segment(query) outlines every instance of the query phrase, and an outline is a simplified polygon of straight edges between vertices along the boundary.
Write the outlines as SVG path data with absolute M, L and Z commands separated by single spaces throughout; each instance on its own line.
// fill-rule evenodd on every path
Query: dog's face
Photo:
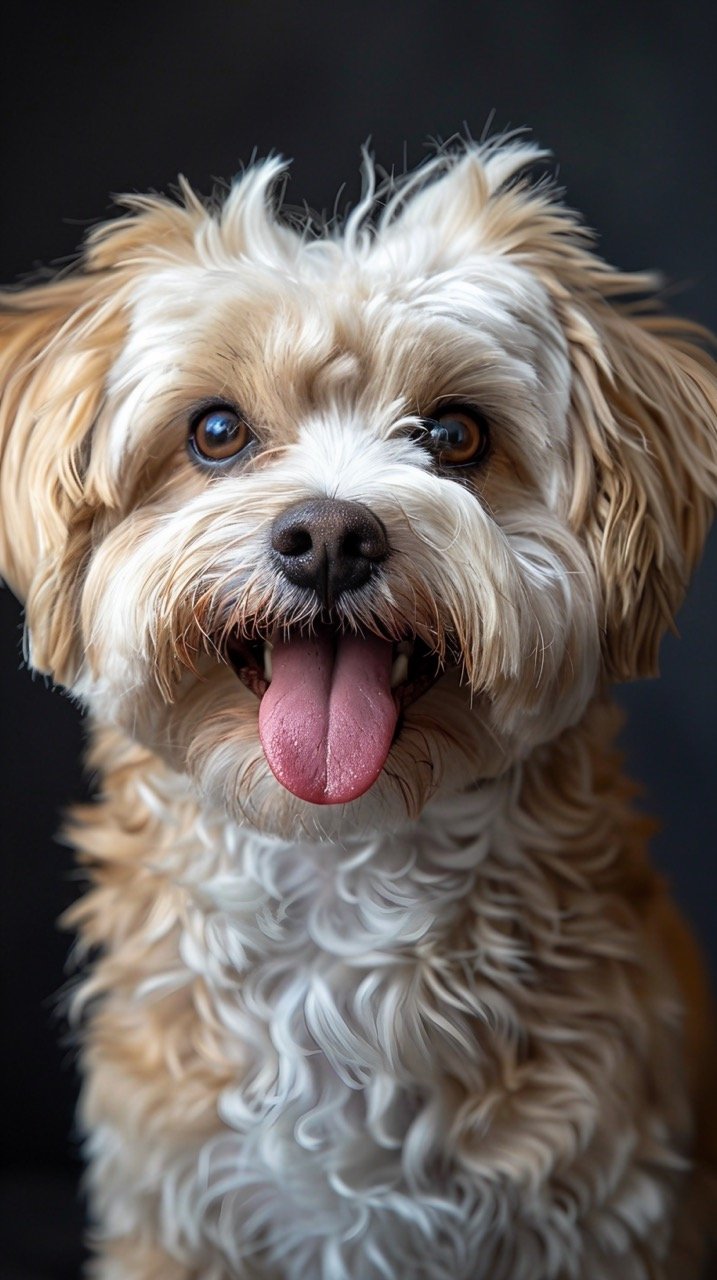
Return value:
M 580 718 L 600 679 L 648 670 L 703 540 L 715 493 L 715 379 L 685 332 L 671 337 L 659 319 L 629 314 L 608 301 L 639 283 L 609 270 L 590 254 L 569 216 L 544 193 L 510 181 L 532 154 L 506 148 L 439 161 L 402 187 L 371 228 L 368 197 L 341 231 L 314 236 L 279 219 L 267 198 L 277 165 L 250 170 L 218 209 L 208 211 L 186 190 L 183 203 L 136 201 L 133 215 L 93 234 L 78 274 L 3 299 L 2 569 L 27 604 L 31 661 L 71 688 L 101 723 L 112 723 L 189 775 L 202 800 L 238 819 L 284 834 L 348 831 L 400 823 L 430 800 L 491 778 Z

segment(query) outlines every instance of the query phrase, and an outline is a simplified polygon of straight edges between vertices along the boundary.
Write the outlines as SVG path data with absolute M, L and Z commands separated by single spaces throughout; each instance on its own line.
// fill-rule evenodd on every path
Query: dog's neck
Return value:
M 392 832 L 352 834 L 340 841 L 286 840 L 257 832 L 199 808 L 186 780 L 113 733 L 99 735 L 92 762 L 106 778 L 101 804 L 85 809 L 75 833 L 80 850 L 95 864 L 94 879 L 104 882 L 106 853 L 99 849 L 93 832 L 113 828 L 127 837 L 106 851 L 113 862 L 126 843 L 128 860 L 209 910 L 230 912 L 246 907 L 248 893 L 287 912 L 300 913 L 317 941 L 338 954 L 364 954 L 374 946 L 411 947 L 454 924 L 478 880 L 497 876 L 532 894 L 548 883 L 552 894 L 560 882 L 574 891 L 635 894 L 635 884 L 652 880 L 644 858 L 646 824 L 629 813 L 630 789 L 621 778 L 619 757 L 608 748 L 618 726 L 614 708 L 601 701 L 593 704 L 583 722 L 500 777 L 457 796 L 432 802 L 419 818 Z M 142 829 L 135 854 L 130 832 Z

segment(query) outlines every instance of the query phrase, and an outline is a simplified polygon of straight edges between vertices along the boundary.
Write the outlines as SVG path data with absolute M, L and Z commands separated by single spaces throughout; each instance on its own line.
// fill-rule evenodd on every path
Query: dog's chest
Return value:
M 222 1024 L 226 1056 L 236 1064 L 235 1082 L 220 1095 L 219 1110 L 225 1129 L 206 1144 L 201 1159 L 205 1231 L 230 1259 L 240 1247 L 249 1257 L 267 1250 L 276 1260 L 294 1257 L 292 1275 L 316 1274 L 309 1259 L 341 1237 L 345 1244 L 367 1215 L 379 1217 L 389 1235 L 398 1231 L 402 1217 L 424 1214 L 436 1220 L 431 1235 L 462 1194 L 449 1185 L 441 1137 L 451 1108 L 450 1055 L 464 1053 L 468 1010 L 435 1013 L 436 945 L 460 915 L 474 876 L 473 866 L 429 864 L 397 843 L 383 850 L 378 869 L 375 849 L 344 853 L 339 863 L 328 865 L 316 853 L 279 846 L 246 846 L 230 874 L 211 877 L 191 898 L 180 943 L 183 961 L 200 978 L 211 999 L 212 1016 Z M 480 1054 L 474 1046 L 473 1075 L 481 1080 Z M 295 1259 L 304 1251 L 305 1271 Z
M 187 909 L 180 947 L 183 961 L 204 980 L 217 1016 L 226 1029 L 227 1051 L 237 1062 L 237 1085 L 225 1098 L 225 1120 L 243 1131 L 257 1124 L 277 1124 L 296 1103 L 303 1114 L 329 1099 L 345 1111 L 356 1111 L 355 1099 L 381 1081 L 381 1094 L 424 1086 L 436 1076 L 436 1049 L 420 1033 L 427 982 L 442 940 L 461 911 L 474 871 L 454 867 L 429 869 L 414 852 L 409 854 L 397 843 L 384 852 L 379 868 L 370 864 L 376 852 L 368 848 L 334 863 L 334 851 L 248 844 L 231 876 L 215 876 L 193 897 Z
M 245 840 L 209 872 L 200 867 L 185 899 L 179 947 L 183 965 L 203 995 L 200 1015 L 210 1018 L 232 1078 L 217 1100 L 221 1127 L 173 1170 L 164 1226 L 173 1248 L 192 1238 L 210 1245 L 237 1275 L 336 1280 L 412 1276 L 435 1280 L 517 1280 L 512 1249 L 573 1249 L 577 1209 L 566 1215 L 562 1177 L 552 1182 L 557 1160 L 572 1167 L 594 1204 L 635 1187 L 640 1232 L 654 1231 L 666 1204 L 661 1174 L 642 1170 L 655 1160 L 647 1115 L 645 1136 L 634 1125 L 629 1073 L 598 1068 L 615 1033 L 602 1011 L 619 1016 L 611 972 L 598 962 L 588 984 L 584 962 L 574 976 L 563 962 L 572 927 L 580 930 L 580 945 L 601 954 L 601 931 L 590 943 L 582 914 L 543 935 L 542 978 L 537 980 L 518 867 L 488 852 L 484 841 L 424 846 L 384 838 L 379 848 L 334 849 Z M 617 1153 L 599 1145 L 598 1123 L 630 1135 Z M 368 1235 L 377 1264 L 370 1266 L 361 1244 Z M 536 867 L 522 873 L 536 889 Z M 177 1211 L 177 1202 L 191 1207 L 189 1218 Z M 522 1029 L 529 1024 L 531 1055 Z

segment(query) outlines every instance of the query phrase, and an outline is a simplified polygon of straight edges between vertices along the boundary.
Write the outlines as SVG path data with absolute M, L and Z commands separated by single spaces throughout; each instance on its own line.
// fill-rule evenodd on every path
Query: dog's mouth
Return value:
M 228 662 L 245 685 L 259 698 L 259 734 L 267 761 L 278 782 L 299 798 L 319 805 L 351 802 L 366 792 L 379 776 L 399 729 L 402 712 L 433 685 L 444 669 L 437 655 L 416 636 L 396 642 L 373 635 L 360 635 L 322 625 L 309 634 L 298 631 L 276 633 L 271 641 L 232 633 L 224 647 Z

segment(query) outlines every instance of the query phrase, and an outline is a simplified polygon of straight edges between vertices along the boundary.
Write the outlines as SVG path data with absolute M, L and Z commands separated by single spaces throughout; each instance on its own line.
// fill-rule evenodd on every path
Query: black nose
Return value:
M 283 573 L 292 583 L 315 591 L 326 608 L 331 607 L 342 592 L 362 587 L 369 579 L 374 567 L 386 558 L 388 551 L 386 532 L 380 520 L 366 507 L 359 503 L 322 498 L 304 501 L 285 510 L 273 523 L 271 543 Z

